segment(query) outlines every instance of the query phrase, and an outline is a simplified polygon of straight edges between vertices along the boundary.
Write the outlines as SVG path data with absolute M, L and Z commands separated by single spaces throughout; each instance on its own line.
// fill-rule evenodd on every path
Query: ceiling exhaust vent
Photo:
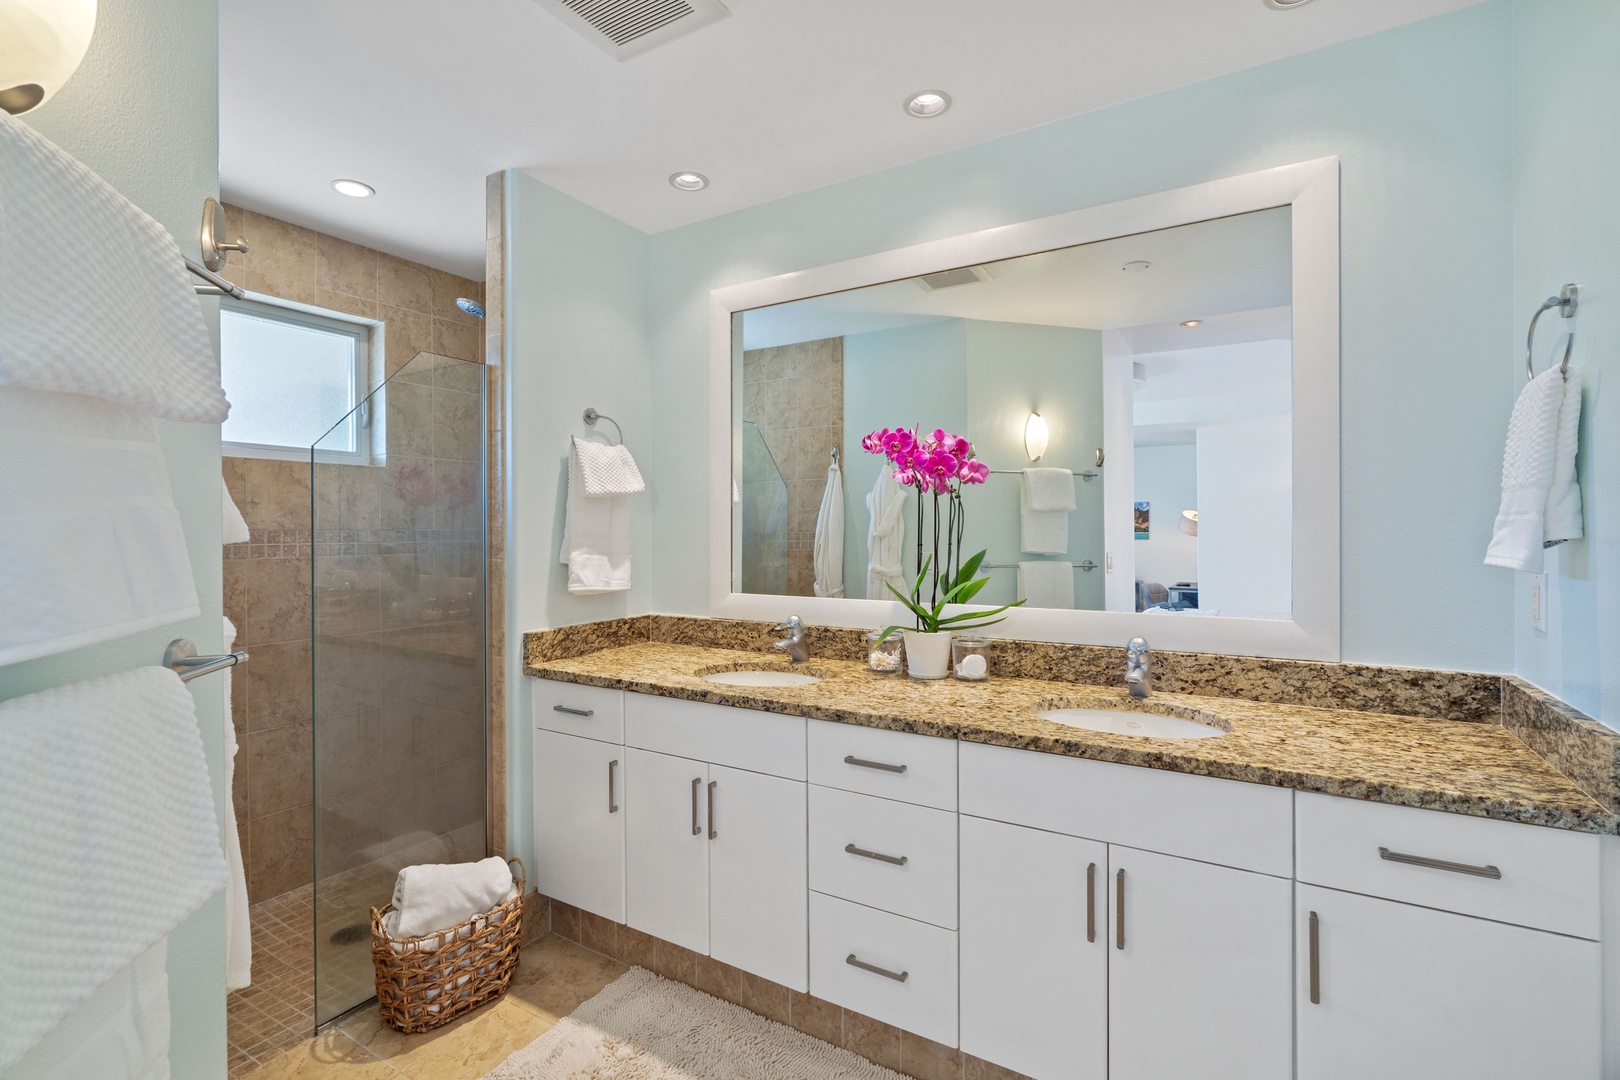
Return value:
M 617 59 L 623 59 L 646 52 L 730 14 L 721 0 L 535 0 L 538 4 L 596 46 Z
M 991 276 L 987 269 L 981 266 L 971 266 L 924 275 L 915 279 L 923 289 L 930 292 L 990 280 Z

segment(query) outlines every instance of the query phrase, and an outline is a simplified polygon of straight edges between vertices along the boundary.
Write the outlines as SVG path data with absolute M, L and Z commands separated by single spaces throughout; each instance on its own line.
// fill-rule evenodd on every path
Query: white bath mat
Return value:
M 534 1042 L 517 1051 L 485 1076 L 485 1080 L 905 1080 L 894 1072 L 806 1034 L 640 968 L 633 968 L 585 1003 Z

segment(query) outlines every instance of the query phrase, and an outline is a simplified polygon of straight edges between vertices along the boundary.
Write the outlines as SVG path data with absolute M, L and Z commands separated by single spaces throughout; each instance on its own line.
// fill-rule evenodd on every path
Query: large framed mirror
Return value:
M 1041 640 L 1117 645 L 1139 634 L 1160 648 L 1318 659 L 1339 658 L 1338 161 L 1324 158 L 716 290 L 712 295 L 711 613 L 725 617 L 778 618 L 792 611 L 815 623 L 876 626 L 909 622 L 889 587 L 905 591 L 922 566 L 985 551 L 979 607 L 1022 601 L 992 633 Z M 936 430 L 959 438 L 928 460 L 951 476 L 933 487 L 917 477 L 910 440 L 927 441 Z

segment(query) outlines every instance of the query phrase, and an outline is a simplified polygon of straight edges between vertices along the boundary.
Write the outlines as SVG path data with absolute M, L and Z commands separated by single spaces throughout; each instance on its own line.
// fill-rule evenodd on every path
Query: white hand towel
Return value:
M 843 553 L 844 531 L 844 497 L 841 471 L 836 460 L 829 466 L 822 500 L 818 515 L 813 543 L 814 593 L 820 597 L 842 597 L 844 593 Z
M 1068 470 L 1043 468 L 1023 470 L 1020 488 L 1020 547 L 1022 551 L 1035 554 L 1066 554 L 1068 550 L 1068 515 L 1076 506 L 1072 472 Z
M 225 884 L 226 869 L 207 764 L 191 694 L 172 671 L 152 666 L 0 702 L 0 822 L 8 823 L 4 871 L 0 876 L 0 1075 L 115 974 L 159 942 Z
M 1074 570 L 1071 564 L 1064 562 L 1040 561 L 1025 561 L 1018 564 L 1018 597 L 1026 601 L 1026 606 L 1053 609 L 1074 609 Z
M 645 492 L 646 485 L 634 459 L 626 447 L 573 437 L 573 449 L 579 460 L 583 494 L 593 498 L 618 496 Z
M 865 594 L 866 599 L 891 599 L 890 586 L 904 594 L 906 585 L 901 566 L 904 527 L 902 519 L 905 496 L 904 490 L 892 480 L 892 467 L 885 463 L 872 490 L 865 498 L 870 518 L 868 537 L 869 558 Z
M 1582 400 L 1582 378 L 1576 370 L 1567 373 L 1559 413 L 1552 477 L 1544 518 L 1544 548 L 1583 537 L 1582 496 L 1577 477 L 1576 468 Z
M 629 509 L 626 496 L 586 497 L 581 472 L 579 445 L 577 439 L 571 446 L 564 532 L 560 561 L 568 566 L 568 589 L 573 594 L 588 595 L 627 590 L 631 587 L 631 556 Z
M 454 927 L 513 898 L 517 892 L 510 866 L 500 857 L 492 856 L 476 862 L 455 864 L 431 864 L 406 867 L 399 872 L 393 895 L 394 910 L 387 929 L 391 937 L 416 938 Z
M 1554 366 L 1532 379 L 1518 396 L 1509 423 L 1502 478 L 1502 499 L 1484 563 L 1538 574 L 1543 568 L 1543 544 L 1545 537 L 1545 513 L 1553 482 L 1558 452 L 1559 415 L 1563 405 L 1565 390 L 1563 374 Z
M 134 409 L 91 397 L 0 386 L 0 630 L 0 666 L 50 655 L 196 616 L 199 609 L 183 528 L 175 508 L 153 420 Z
M 62 393 L 94 395 L 159 418 L 210 423 L 222 422 L 229 411 L 212 342 L 179 248 L 167 231 L 94 173 L 29 127 L 0 110 L 0 383 Z
M 241 511 L 235 502 L 222 477 L 222 544 L 233 544 L 247 543 L 251 540 L 249 530 Z
M 240 835 L 233 798 L 235 760 L 239 749 L 232 709 L 232 667 L 220 672 L 223 682 L 225 718 L 225 850 L 228 874 L 225 900 L 227 940 L 226 990 L 241 989 L 251 985 L 252 952 L 250 914 Z M 238 634 L 229 617 L 223 619 L 223 636 L 225 652 L 233 651 Z
M 34 1046 L 7 1075 L 32 1080 L 171 1080 L 169 1053 L 171 1022 L 166 964 L 168 938 L 164 938 L 123 967 Z

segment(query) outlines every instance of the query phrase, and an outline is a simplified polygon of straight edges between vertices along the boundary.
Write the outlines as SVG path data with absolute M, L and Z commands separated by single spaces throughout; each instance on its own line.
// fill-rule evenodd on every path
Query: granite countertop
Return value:
M 1151 709 L 1228 729 L 1224 737 L 1185 741 L 1109 735 L 1042 720 L 1035 713 L 1057 707 L 1144 708 L 1120 689 L 1025 678 L 991 678 L 988 682 L 923 681 L 869 672 L 863 662 L 817 658 L 795 669 L 821 676 L 824 681 L 807 687 L 737 687 L 704 682 L 700 675 L 739 668 L 786 667 L 780 660 L 756 652 L 650 641 L 525 665 L 531 676 L 784 714 L 1404 805 L 1585 832 L 1620 833 L 1620 819 L 1498 724 L 1258 702 L 1236 698 L 1154 693 Z

